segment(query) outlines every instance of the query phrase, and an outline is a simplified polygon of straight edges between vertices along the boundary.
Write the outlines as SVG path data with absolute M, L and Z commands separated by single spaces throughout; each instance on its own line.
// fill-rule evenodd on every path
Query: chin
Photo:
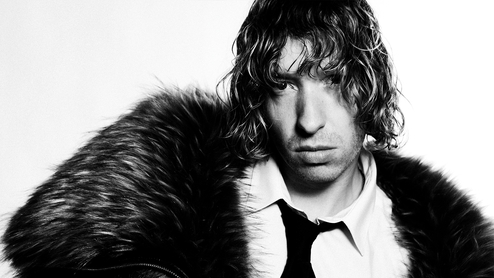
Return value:
M 337 167 L 325 165 L 316 166 L 306 167 L 293 173 L 296 175 L 302 180 L 307 183 L 320 184 L 331 183 L 337 180 L 341 176 L 344 171 L 344 167 Z

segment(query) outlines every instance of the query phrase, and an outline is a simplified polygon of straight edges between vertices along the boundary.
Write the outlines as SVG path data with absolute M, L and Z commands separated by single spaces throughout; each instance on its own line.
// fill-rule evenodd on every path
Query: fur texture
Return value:
M 71 158 L 62 164 L 51 178 L 37 189 L 28 201 L 13 217 L 3 238 L 6 257 L 18 271 L 18 277 L 141 277 L 249 277 L 249 259 L 246 245 L 247 240 L 237 187 L 247 163 L 234 157 L 227 134 L 228 117 L 225 106 L 217 97 L 193 90 L 186 92 L 168 90 L 142 102 L 135 109 L 107 128 L 102 130 Z M 378 183 L 393 201 L 393 214 L 399 230 L 399 242 L 410 251 L 409 277 L 494 277 L 494 243 L 492 227 L 475 206 L 444 177 L 416 160 L 389 153 L 375 152 L 378 170 Z
M 439 172 L 433 171 L 417 159 L 399 157 L 395 154 L 383 153 L 374 153 L 378 171 L 378 184 L 393 202 L 393 216 L 399 230 L 400 243 L 410 252 L 409 277 L 462 277 L 494 277 L 494 231 L 492 227 L 492 223 L 483 217 L 481 212 L 464 193 L 460 191 L 444 176 Z
M 130 273 L 129 268 L 142 270 L 136 263 L 167 267 L 174 265 L 187 272 L 188 277 L 245 277 L 247 255 L 243 225 L 236 188 L 236 181 L 242 177 L 242 161 L 232 160 L 225 137 L 227 125 L 224 106 L 219 99 L 202 92 L 167 91 L 140 103 L 133 111 L 102 131 L 71 158 L 60 166 L 52 178 L 38 188 L 27 203 L 12 219 L 4 237 L 6 256 L 19 271 L 19 277 L 39 277 L 39 271 L 48 269 L 49 278 L 56 273 L 75 273 L 77 269 L 97 269 L 103 267 L 124 266 L 123 273 Z M 88 275 L 93 278 L 96 271 L 92 271 Z

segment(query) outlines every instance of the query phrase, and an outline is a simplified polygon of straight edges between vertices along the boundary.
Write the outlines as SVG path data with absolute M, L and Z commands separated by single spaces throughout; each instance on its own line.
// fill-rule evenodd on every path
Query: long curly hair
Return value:
M 399 91 L 391 60 L 382 41 L 378 23 L 369 5 L 363 0 L 255 0 L 235 40 L 236 52 L 233 69 L 224 77 L 223 81 L 229 80 L 229 99 L 231 107 L 231 130 L 230 135 L 236 142 L 240 156 L 249 159 L 259 159 L 269 155 L 268 133 L 269 125 L 265 118 L 264 105 L 266 99 L 281 82 L 276 75 L 277 62 L 288 38 L 301 41 L 305 45 L 309 45 L 310 49 L 305 51 L 303 60 L 299 68 L 299 73 L 310 72 L 311 68 L 325 66 L 321 69 L 335 82 L 339 84 L 343 99 L 348 103 L 357 107 L 356 122 L 371 139 L 367 145 L 375 149 L 393 148 L 397 147 L 397 138 L 403 129 L 404 119 L 398 104 Z M 329 59 L 331 63 L 320 63 Z

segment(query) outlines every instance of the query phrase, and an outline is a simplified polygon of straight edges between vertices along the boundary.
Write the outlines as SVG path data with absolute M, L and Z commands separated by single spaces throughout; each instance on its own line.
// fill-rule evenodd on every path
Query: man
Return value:
M 27 203 L 13 217 L 4 236 L 5 254 L 22 277 L 280 277 L 400 277 L 492 277 L 494 249 L 491 226 L 476 207 L 443 176 L 412 159 L 402 158 L 385 150 L 393 147 L 401 127 L 396 90 L 387 53 L 380 40 L 378 25 L 365 1 L 303 1 L 261 0 L 255 2 L 237 37 L 237 55 L 232 73 L 229 105 L 201 91 L 165 90 L 160 94 L 141 103 L 134 110 L 100 133 L 57 169 L 54 175 L 37 189 Z M 292 247 L 304 230 L 315 230 L 306 246 Z
M 232 72 L 234 97 L 240 103 L 235 107 L 246 107 L 245 98 L 263 98 L 259 121 L 267 123 L 270 141 L 265 143 L 266 152 L 272 154 L 275 162 L 259 163 L 254 170 L 254 180 L 266 180 L 252 185 L 253 198 L 260 200 L 251 204 L 258 213 L 254 215 L 269 224 L 257 229 L 265 232 L 260 235 L 256 256 L 266 277 L 279 277 L 282 273 L 286 254 L 282 239 L 275 247 L 271 243 L 284 236 L 282 223 L 276 221 L 280 214 L 275 203 L 281 198 L 291 207 L 296 208 L 312 222 L 345 223 L 318 235 L 312 249 L 312 263 L 316 277 L 397 277 L 406 273 L 405 255 L 393 236 L 396 229 L 391 220 L 391 202 L 376 185 L 376 169 L 372 155 L 363 148 L 365 134 L 375 135 L 376 141 L 370 143 L 382 148 L 379 144 L 389 146 L 394 139 L 400 123 L 395 117 L 397 111 L 397 90 L 394 85 L 388 55 L 380 39 L 376 22 L 366 2 L 334 1 L 258 1 L 253 7 L 238 36 L 237 64 Z M 239 135 L 254 138 L 267 138 L 267 136 L 253 136 L 243 130 Z M 239 119 L 249 118 L 240 114 Z
M 417 199 L 408 195 L 398 196 L 392 191 L 401 189 L 387 188 L 390 179 L 403 180 L 417 177 L 419 173 L 392 171 L 385 166 L 389 159 L 379 153 L 375 154 L 379 160 L 377 167 L 373 156 L 367 149 L 379 150 L 393 149 L 402 127 L 401 114 L 398 105 L 398 94 L 389 56 L 381 39 L 377 22 L 370 8 L 365 1 L 255 1 L 237 37 L 237 54 L 235 67 L 232 71 L 232 100 L 238 122 L 233 125 L 245 128 L 235 134 L 261 157 L 270 156 L 270 160 L 257 163 L 253 170 L 249 206 L 254 210 L 253 217 L 257 223 L 251 244 L 257 267 L 265 277 L 278 277 L 298 270 L 289 269 L 285 262 L 290 259 L 290 247 L 286 248 L 289 229 L 280 218 L 279 200 L 317 224 L 333 223 L 331 230 L 319 233 L 312 244 L 310 260 L 315 277 L 402 277 L 409 273 L 424 276 L 417 268 L 421 259 L 430 262 L 438 257 L 426 259 L 415 256 L 416 248 L 404 243 L 404 231 L 415 229 L 429 236 L 428 241 L 444 240 L 440 231 L 435 237 L 423 227 L 402 226 L 399 204 L 403 198 L 410 197 L 409 201 L 420 203 L 431 200 Z M 408 208 L 411 215 L 422 210 L 430 210 L 432 218 L 443 217 L 442 212 L 434 212 L 446 203 L 431 203 L 422 208 Z M 436 274 L 450 272 L 456 267 L 461 272 L 466 267 L 451 264 L 442 270 L 435 270 Z M 405 162 L 398 158 L 392 158 L 397 165 Z M 427 256 L 439 255 L 429 248 Z M 364 135 L 369 136 L 364 149 Z M 419 222 L 426 219 L 419 217 L 413 221 Z M 401 182 L 392 187 L 403 186 Z

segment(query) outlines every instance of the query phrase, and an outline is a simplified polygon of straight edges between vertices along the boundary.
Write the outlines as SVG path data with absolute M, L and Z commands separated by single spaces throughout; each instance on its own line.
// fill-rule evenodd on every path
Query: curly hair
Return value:
M 230 136 L 241 146 L 240 157 L 259 159 L 269 155 L 268 132 L 269 126 L 264 115 L 264 104 L 266 99 L 281 82 L 276 76 L 276 68 L 283 48 L 289 38 L 300 41 L 305 45 L 310 45 L 310 50 L 305 51 L 303 60 L 299 68 L 299 73 L 310 72 L 310 68 L 319 67 L 335 82 L 339 84 L 343 99 L 348 103 L 357 107 L 356 122 L 372 139 L 367 145 L 374 149 L 397 148 L 397 138 L 403 129 L 404 119 L 398 104 L 399 91 L 390 58 L 381 38 L 378 24 L 369 5 L 363 0 L 255 0 L 235 40 L 236 52 L 233 68 L 223 80 L 230 78 L 229 98 L 232 119 Z M 329 58 L 330 63 L 321 63 Z

